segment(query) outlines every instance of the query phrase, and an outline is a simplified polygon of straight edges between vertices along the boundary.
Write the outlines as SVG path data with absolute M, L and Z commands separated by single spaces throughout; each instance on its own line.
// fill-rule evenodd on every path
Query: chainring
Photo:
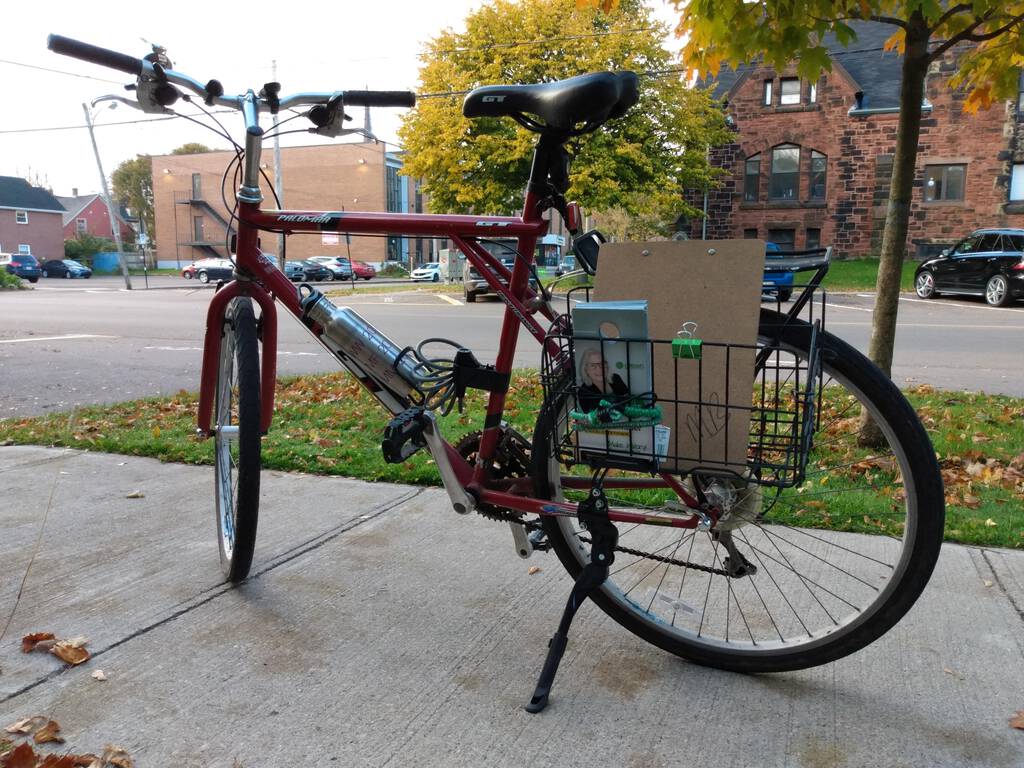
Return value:
M 492 479 L 500 480 L 530 477 L 532 444 L 522 435 L 507 425 L 503 425 L 494 457 L 489 468 L 489 474 Z M 479 450 L 482 431 L 474 431 L 467 434 L 457 441 L 453 447 L 470 465 L 475 465 Z M 521 521 L 522 513 L 506 508 L 480 503 L 475 510 L 485 518 L 497 521 Z

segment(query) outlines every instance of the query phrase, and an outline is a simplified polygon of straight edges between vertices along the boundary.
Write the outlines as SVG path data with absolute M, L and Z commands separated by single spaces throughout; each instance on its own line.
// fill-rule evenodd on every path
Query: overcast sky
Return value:
M 382 0 L 365 3 L 269 3 L 255 0 L 246 4 L 185 0 L 165 4 L 117 0 L 89 3 L 53 0 L 40 6 L 22 5 L 16 17 L 9 15 L 0 56 L 0 82 L 4 83 L 5 118 L 0 125 L 0 174 L 36 178 L 60 195 L 99 191 L 99 182 L 81 104 L 107 93 L 122 93 L 129 76 L 47 51 L 46 35 L 53 32 L 140 57 L 149 52 L 148 40 L 166 46 L 175 68 L 203 82 L 214 77 L 221 81 L 229 95 L 269 82 L 274 59 L 283 93 L 353 89 L 417 89 L 418 55 L 427 40 L 445 28 L 463 29 L 466 14 L 485 3 L 481 0 Z M 94 122 L 105 173 L 109 175 L 120 162 L 140 154 L 164 154 L 186 142 L 198 141 L 215 148 L 228 148 L 225 141 L 183 119 L 121 126 L 116 123 L 154 117 L 122 106 L 110 111 L 101 105 Z M 402 109 L 374 109 L 372 115 L 374 133 L 386 141 L 395 141 Z M 281 139 L 284 145 L 320 143 L 327 140 L 306 134 Z M 659 19 L 670 20 L 673 13 L 660 0 L 650 0 Z M 220 118 L 238 139 L 240 116 L 226 114 Z M 69 126 L 80 127 L 54 131 L 30 130 Z M 20 65 L 59 70 L 53 73 Z M 361 122 L 361 109 L 353 116 Z

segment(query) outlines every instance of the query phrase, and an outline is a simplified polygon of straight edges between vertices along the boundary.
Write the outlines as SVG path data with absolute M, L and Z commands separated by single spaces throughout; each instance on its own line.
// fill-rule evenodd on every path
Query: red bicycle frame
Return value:
M 527 192 L 522 217 L 275 210 L 261 208 L 257 203 L 239 201 L 236 267 L 237 279 L 215 293 L 207 314 L 198 415 L 198 434 L 211 436 L 211 421 L 223 325 L 228 304 L 236 296 L 251 296 L 262 309 L 261 432 L 265 433 L 271 425 L 276 384 L 277 300 L 301 321 L 303 314 L 299 289 L 257 248 L 257 233 L 261 230 L 275 230 L 288 234 L 329 232 L 441 237 L 452 240 L 506 305 L 494 369 L 503 375 L 511 372 L 520 323 L 543 345 L 546 331 L 534 316 L 539 312 L 551 323 L 556 318 L 551 306 L 530 288 L 529 279 L 537 239 L 545 233 L 549 224 L 541 215 L 540 202 L 534 192 Z M 478 460 L 472 468 L 447 442 L 444 447 L 458 481 L 479 503 L 518 510 L 528 514 L 576 516 L 576 504 L 541 500 L 489 486 L 487 469 L 496 451 L 506 397 L 505 391 L 492 391 L 489 395 Z M 708 521 L 702 516 L 650 515 L 623 510 L 609 510 L 610 520 L 692 528 Z M 658 478 L 607 481 L 607 487 L 671 487 L 695 510 L 699 505 L 673 477 L 663 474 Z M 511 270 L 478 243 L 480 238 L 516 236 L 518 255 Z M 369 376 L 359 378 L 365 387 L 396 415 L 403 409 L 381 396 L 381 387 Z M 564 485 L 590 488 L 588 479 L 566 477 Z M 308 327 L 323 344 L 320 327 L 306 323 Z

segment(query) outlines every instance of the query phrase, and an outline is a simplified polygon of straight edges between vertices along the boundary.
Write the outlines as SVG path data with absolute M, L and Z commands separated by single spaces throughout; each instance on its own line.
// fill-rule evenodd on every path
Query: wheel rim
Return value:
M 839 404 L 825 413 L 801 494 L 789 488 L 770 506 L 774 491 L 764 488 L 765 521 L 745 524 L 733 533 L 737 547 L 759 570 L 753 577 L 727 578 L 619 552 L 602 591 L 620 610 L 670 641 L 682 642 L 693 648 L 751 658 L 761 655 L 797 654 L 840 641 L 876 614 L 898 587 L 909 563 L 919 514 L 908 457 L 878 412 L 849 380 L 830 370 L 825 379 L 847 391 L 843 397 L 827 392 L 825 398 Z M 722 568 L 726 549 L 709 534 L 665 527 L 621 525 L 619 546 L 646 551 L 657 556 Z M 876 496 L 878 490 L 891 490 L 886 503 L 898 509 L 875 518 L 876 504 L 862 526 L 868 533 L 837 533 L 812 525 L 854 505 L 858 488 L 829 487 L 829 472 L 855 472 L 865 469 L 860 492 Z M 859 404 L 866 403 L 888 442 L 888 453 L 873 451 L 869 455 L 825 470 L 815 465 L 815 455 L 824 448 L 830 455 L 846 449 L 842 441 L 855 436 Z M 556 519 L 578 563 L 589 562 L 589 545 L 580 541 L 575 518 Z M 875 523 L 887 523 L 888 531 L 872 534 Z M 626 506 L 610 492 L 611 506 Z M 552 460 L 549 476 L 558 471 L 557 459 Z M 902 484 L 902 499 L 894 501 Z M 562 498 L 560 483 L 554 496 Z M 836 505 L 831 512 L 824 502 Z
M 934 281 L 932 275 L 926 272 L 919 275 L 917 279 L 917 291 L 918 295 L 925 298 L 931 295 L 934 288 Z
M 1000 276 L 995 276 L 989 280 L 986 291 L 986 299 L 991 304 L 998 304 L 1002 302 L 1005 296 L 1006 290 L 1006 284 L 1004 279 Z
M 225 321 L 225 331 L 222 335 L 214 415 L 215 475 L 218 533 L 224 558 L 230 560 L 233 554 L 235 538 L 237 470 L 238 456 L 237 391 L 234 336 L 229 321 Z

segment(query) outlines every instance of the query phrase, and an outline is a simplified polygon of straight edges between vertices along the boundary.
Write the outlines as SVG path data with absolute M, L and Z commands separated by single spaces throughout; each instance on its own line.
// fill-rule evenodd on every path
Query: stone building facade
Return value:
M 840 256 L 856 257 L 878 254 L 887 206 L 899 113 L 900 56 L 882 49 L 893 29 L 887 24 L 853 23 L 859 38 L 846 48 L 825 43 L 833 52 L 834 69 L 814 83 L 799 79 L 794 65 L 779 72 L 756 64 L 722 72 L 714 83 L 715 95 L 723 100 L 736 136 L 732 143 L 712 150 L 712 163 L 728 171 L 721 186 L 706 197 L 707 221 L 691 220 L 689 236 L 710 238 L 745 237 L 776 241 L 785 247 L 803 248 L 832 245 Z M 1024 99 L 998 102 L 974 115 L 963 112 L 965 93 L 952 90 L 947 83 L 956 70 L 956 50 L 934 64 L 928 78 L 908 239 L 909 255 L 927 256 L 982 226 L 1024 226 Z M 698 208 L 706 204 L 702 197 L 689 200 Z

